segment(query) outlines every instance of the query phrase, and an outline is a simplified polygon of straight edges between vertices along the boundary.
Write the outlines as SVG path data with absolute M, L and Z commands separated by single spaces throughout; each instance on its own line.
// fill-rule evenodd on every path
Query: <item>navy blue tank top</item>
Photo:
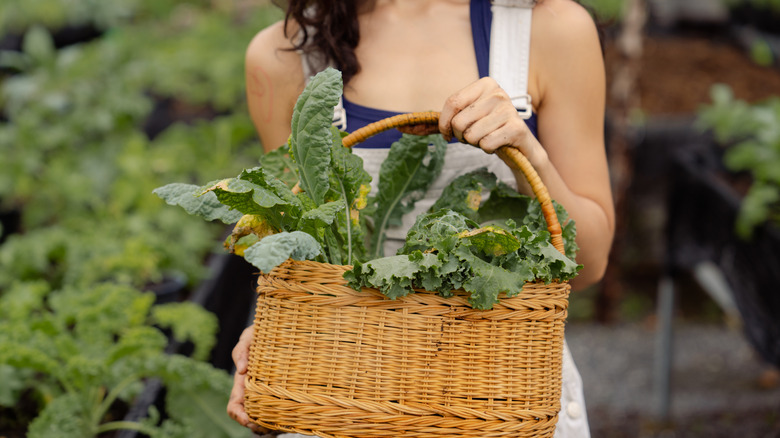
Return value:
M 476 58 L 480 78 L 489 76 L 489 60 L 490 32 L 492 20 L 492 13 L 490 7 L 490 0 L 471 0 L 470 5 L 470 18 Z M 347 121 L 346 131 L 351 132 L 373 122 L 399 114 L 395 112 L 362 106 L 351 102 L 344 98 L 343 103 Z M 387 148 L 401 137 L 401 133 L 396 130 L 389 130 L 371 137 L 354 147 L 377 148 Z M 537 137 L 537 122 L 535 112 L 525 121 L 533 134 Z

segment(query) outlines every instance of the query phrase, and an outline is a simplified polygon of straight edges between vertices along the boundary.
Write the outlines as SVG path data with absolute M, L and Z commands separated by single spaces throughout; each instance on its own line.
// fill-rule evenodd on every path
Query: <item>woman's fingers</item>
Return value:
M 232 352 L 232 358 L 236 367 L 236 371 L 241 374 L 246 374 L 247 368 L 249 351 L 254 331 L 254 327 L 250 326 L 243 331 L 237 343 Z
M 244 407 L 245 384 L 244 382 L 245 374 L 237 372 L 234 375 L 234 383 L 227 406 L 227 412 L 230 417 L 242 425 L 247 427 L 250 423 L 250 418 L 246 413 Z
M 462 89 L 448 98 L 445 103 L 440 113 L 439 126 L 439 130 L 448 141 L 451 141 L 455 133 L 453 130 L 452 119 L 459 113 L 481 98 L 481 96 L 493 87 L 497 85 L 492 78 L 483 78 Z
M 488 107 L 481 110 L 475 109 L 466 109 L 454 117 L 452 122 L 454 134 L 459 140 L 472 145 L 485 148 L 482 142 L 486 137 L 500 130 L 507 125 L 508 121 L 507 117 L 494 110 L 492 112 Z M 485 149 L 488 153 L 494 151 Z M 475 106 L 480 106 L 478 102 Z
M 509 97 L 492 78 L 483 78 L 451 96 L 445 104 L 440 117 L 439 129 L 448 140 L 455 138 L 462 142 L 480 147 L 488 153 L 492 153 L 502 146 L 513 144 L 517 146 L 527 140 L 528 129 L 524 122 L 519 116 Z

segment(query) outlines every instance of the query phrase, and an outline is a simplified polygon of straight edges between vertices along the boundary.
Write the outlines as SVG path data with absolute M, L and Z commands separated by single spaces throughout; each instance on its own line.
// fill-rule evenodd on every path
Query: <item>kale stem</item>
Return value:
M 346 190 L 342 181 L 340 185 L 341 186 L 342 198 L 344 199 L 346 206 L 346 226 L 347 246 L 348 250 L 347 265 L 352 265 L 352 247 L 351 224 L 351 209 L 349 204 L 347 201 L 347 197 Z
M 93 420 L 96 424 L 100 422 L 100 420 L 108 410 L 117 398 L 121 392 L 123 390 L 138 379 L 138 377 L 134 375 L 129 375 L 117 384 L 106 396 L 95 410 L 93 413 Z

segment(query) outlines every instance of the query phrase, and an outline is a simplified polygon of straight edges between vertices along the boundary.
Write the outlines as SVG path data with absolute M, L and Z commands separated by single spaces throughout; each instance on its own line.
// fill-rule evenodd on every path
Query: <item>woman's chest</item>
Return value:
M 479 78 L 467 3 L 459 8 L 454 7 L 419 11 L 418 17 L 413 14 L 401 16 L 389 12 L 362 18 L 360 42 L 355 52 L 361 67 L 360 72 L 346 85 L 345 94 L 350 101 L 365 106 L 398 112 L 440 109 L 447 97 Z

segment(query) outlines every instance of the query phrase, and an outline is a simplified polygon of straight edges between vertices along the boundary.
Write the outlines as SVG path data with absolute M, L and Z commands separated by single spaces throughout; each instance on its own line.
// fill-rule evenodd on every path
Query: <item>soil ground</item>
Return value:
M 710 87 L 718 82 L 729 85 L 737 98 L 753 103 L 774 95 L 780 95 L 780 69 L 776 67 L 764 67 L 754 64 L 745 51 L 721 34 L 707 35 L 700 32 L 693 32 L 681 35 L 654 35 L 647 38 L 644 47 L 638 86 L 642 110 L 648 117 L 693 114 L 703 105 L 710 103 Z M 606 52 L 607 70 L 619 59 L 614 48 L 607 45 Z

